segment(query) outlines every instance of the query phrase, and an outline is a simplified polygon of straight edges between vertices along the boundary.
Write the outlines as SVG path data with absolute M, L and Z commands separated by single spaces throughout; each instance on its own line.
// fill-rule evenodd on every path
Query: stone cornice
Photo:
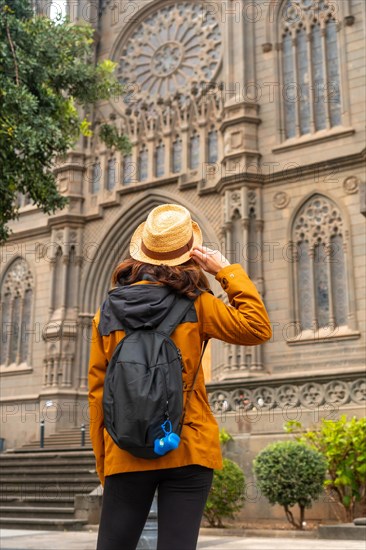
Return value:
M 246 387 L 252 389 L 262 385 L 271 386 L 279 386 L 285 384 L 302 384 L 314 381 L 318 383 L 326 383 L 336 379 L 345 380 L 343 379 L 352 380 L 357 379 L 365 373 L 364 367 L 359 369 L 354 369 L 347 372 L 343 371 L 328 373 L 313 373 L 297 375 L 293 373 L 275 374 L 262 373 L 261 375 L 249 378 L 248 377 L 235 380 L 224 380 L 216 382 L 210 382 L 206 384 L 206 388 L 209 393 L 222 389 L 223 390 L 233 390 L 240 387 Z
M 335 128 L 334 130 L 330 130 L 326 131 L 323 135 L 318 135 L 316 134 L 309 137 L 305 136 L 291 140 L 273 148 L 272 151 L 274 154 L 278 154 L 285 153 L 292 150 L 299 149 L 306 147 L 309 147 L 337 139 L 344 138 L 352 135 L 356 132 L 354 128 L 345 128 L 339 129 Z
M 255 174 L 244 172 L 222 177 L 215 186 L 201 190 L 201 194 L 220 193 L 225 189 L 240 184 L 251 184 L 255 186 L 262 185 L 267 187 L 271 185 L 277 185 L 284 182 L 287 184 L 294 180 L 294 183 L 298 183 L 300 174 L 302 178 L 310 176 L 315 176 L 320 177 L 325 175 L 332 176 L 331 171 L 335 169 L 343 169 L 349 167 L 355 168 L 358 164 L 363 165 L 366 154 L 366 148 L 354 154 L 325 160 L 315 163 L 304 165 L 299 165 L 268 174 L 259 173 Z M 277 163 L 273 161 L 273 166 Z M 263 166 L 259 168 L 263 171 Z M 272 164 L 268 163 L 269 167 Z
M 247 123 L 257 125 L 257 126 L 261 124 L 262 120 L 259 118 L 255 116 L 245 115 L 239 117 L 230 119 L 226 119 L 221 123 L 220 130 L 223 132 L 227 128 L 231 126 L 239 126 L 237 125 Z
M 117 190 L 118 195 L 123 195 L 140 192 L 176 183 L 180 192 L 197 187 L 199 195 L 222 194 L 225 189 L 245 184 L 254 188 L 260 186 L 272 187 L 284 183 L 289 184 L 298 182 L 301 171 L 301 178 L 312 176 L 321 177 L 325 175 L 330 177 L 334 169 L 356 168 L 364 164 L 366 153 L 365 148 L 360 151 L 343 157 L 333 158 L 310 164 L 291 167 L 285 170 L 279 170 L 270 174 L 258 173 L 254 174 L 244 172 L 222 177 L 215 185 L 204 187 L 204 183 L 197 180 L 183 182 L 181 174 L 147 182 L 127 185 Z M 112 201 L 108 204 L 100 204 L 97 213 L 80 215 L 69 214 L 59 215 L 49 218 L 45 226 L 25 230 L 21 230 L 11 234 L 7 242 L 15 241 L 49 234 L 50 228 L 59 225 L 83 225 L 89 220 L 102 218 L 104 209 L 118 205 L 117 201 Z M 33 209 L 28 211 L 21 212 L 20 215 L 29 215 L 38 209 Z M 262 173 L 264 167 L 262 163 Z
M 178 182 L 179 175 L 173 175 L 173 176 L 161 179 L 151 181 L 142 183 L 133 184 L 125 185 L 122 189 L 118 189 L 117 193 L 121 195 L 143 191 L 151 188 L 155 189 L 158 187 L 174 184 L 177 184 Z
M 49 228 L 53 228 L 58 226 L 62 226 L 62 227 L 66 225 L 70 227 L 77 227 L 85 225 L 85 216 L 78 214 L 71 214 L 67 213 L 65 214 L 58 215 L 55 217 L 50 217 L 47 224 Z
M 85 172 L 87 168 L 85 165 L 75 162 L 70 162 L 58 166 L 54 168 L 53 169 L 52 171 L 54 175 L 58 175 L 59 173 L 66 172 L 70 170 Z
M 331 176 L 330 171 L 335 168 L 343 169 L 350 167 L 354 168 L 357 163 L 363 165 L 366 155 L 366 150 L 365 148 L 360 151 L 351 155 L 347 155 L 343 157 L 337 157 L 314 163 L 305 165 L 299 165 L 292 168 L 286 169 L 286 171 L 281 170 L 270 175 L 264 175 L 263 182 L 266 186 L 275 183 L 285 181 L 286 183 L 295 178 L 295 183 L 298 183 L 299 173 L 301 170 L 301 177 L 314 176 L 315 174 L 318 176 L 326 175 Z
M 39 227 L 35 227 L 31 229 L 27 229 L 18 231 L 10 234 L 10 235 L 6 242 L 9 243 L 14 242 L 20 240 L 26 240 L 29 238 L 45 236 L 50 234 L 49 226 L 41 226 Z

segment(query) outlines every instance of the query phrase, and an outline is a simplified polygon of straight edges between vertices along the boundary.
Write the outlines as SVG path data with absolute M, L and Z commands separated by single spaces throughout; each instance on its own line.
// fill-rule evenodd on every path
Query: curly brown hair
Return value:
M 210 286 L 208 280 L 201 268 L 193 260 L 189 260 L 183 264 L 176 266 L 168 266 L 164 264 L 158 265 L 154 265 L 138 261 L 131 258 L 128 258 L 121 262 L 115 269 L 112 276 L 112 286 L 123 286 L 132 284 L 142 280 L 144 275 L 148 275 L 160 283 L 168 286 L 174 289 L 178 294 L 186 296 L 191 299 L 197 298 L 197 291 L 210 291 Z

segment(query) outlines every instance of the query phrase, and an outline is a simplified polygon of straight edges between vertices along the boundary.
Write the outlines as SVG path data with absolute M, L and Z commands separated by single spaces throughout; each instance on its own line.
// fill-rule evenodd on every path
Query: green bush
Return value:
M 305 508 L 311 508 L 312 500 L 318 498 L 323 488 L 327 466 L 326 461 L 320 453 L 299 442 L 289 441 L 284 441 L 269 445 L 259 453 L 253 462 L 255 475 L 261 492 L 268 499 L 271 504 L 279 504 L 284 507 L 288 521 L 298 529 L 302 529 L 304 525 Z M 297 504 L 300 509 L 300 518 L 297 522 L 290 509 Z
M 223 458 L 223 469 L 214 471 L 213 483 L 211 489 L 204 512 L 204 516 L 212 527 L 223 527 L 223 518 L 233 518 L 235 513 L 240 510 L 243 505 L 245 498 L 244 494 L 245 486 L 245 480 L 244 473 L 238 465 L 230 459 Z
M 327 461 L 328 477 L 324 483 L 324 488 L 332 500 L 342 507 L 346 521 L 352 521 L 357 514 L 355 508 L 359 503 L 361 516 L 366 514 L 366 418 L 358 419 L 354 417 L 348 421 L 344 414 L 340 419 L 335 421 L 323 419 L 319 430 L 309 430 L 297 437 L 298 441 L 305 443 L 322 454 Z M 302 430 L 302 425 L 297 422 L 289 422 L 286 426 L 288 433 L 297 429 Z

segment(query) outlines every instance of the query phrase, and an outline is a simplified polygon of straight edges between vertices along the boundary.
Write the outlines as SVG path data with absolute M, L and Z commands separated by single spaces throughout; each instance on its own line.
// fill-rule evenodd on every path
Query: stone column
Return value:
M 78 385 L 80 390 L 86 391 L 88 388 L 88 377 L 89 355 L 91 340 L 91 332 L 92 320 L 95 314 L 89 313 L 80 313 L 78 317 L 79 319 L 79 341 L 78 368 L 79 372 L 78 377 Z

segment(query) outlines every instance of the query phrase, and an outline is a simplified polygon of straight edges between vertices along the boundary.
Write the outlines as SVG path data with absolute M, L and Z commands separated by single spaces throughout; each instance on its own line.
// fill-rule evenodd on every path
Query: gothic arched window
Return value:
M 93 164 L 92 171 L 91 191 L 92 195 L 98 193 L 100 188 L 101 174 L 101 167 L 100 162 L 96 162 Z
M 344 226 L 341 214 L 338 207 L 329 199 L 321 195 L 314 195 L 302 207 L 296 217 L 293 227 L 293 241 L 296 251 L 296 261 L 294 265 L 295 286 L 297 309 L 297 318 L 301 331 L 325 329 L 336 327 L 346 326 L 348 317 L 348 289 L 345 256 L 344 233 Z
M 172 152 L 172 169 L 173 173 L 179 173 L 182 169 L 182 140 L 181 140 L 178 135 L 173 143 Z
M 110 191 L 114 189 L 116 182 L 116 158 L 112 158 L 108 160 L 107 175 L 107 191 L 108 189 Z
M 139 171 L 138 169 L 139 180 L 142 181 L 146 180 L 148 176 L 148 151 L 145 145 L 144 145 L 140 151 L 139 156 L 139 167 L 138 165 Z
M 281 18 L 282 48 L 282 67 L 285 137 L 288 139 L 314 133 L 320 130 L 328 129 L 341 124 L 341 104 L 339 58 L 338 54 L 337 25 L 334 16 L 332 3 L 325 0 L 285 0 L 280 14 Z
M 218 136 L 217 131 L 213 128 L 209 131 L 208 136 L 208 143 L 207 141 L 208 149 L 208 161 L 209 163 L 213 163 L 217 162 L 218 158 Z
M 189 146 L 189 155 L 190 169 L 194 169 L 198 168 L 199 164 L 200 154 L 200 138 L 197 132 L 194 132 L 190 139 Z
M 165 146 L 161 141 L 157 147 L 156 146 L 155 157 L 155 173 L 156 177 L 160 177 L 164 175 L 165 169 Z
M 132 182 L 132 176 L 134 172 L 134 169 L 132 160 L 132 156 L 133 155 L 129 154 L 123 157 L 123 184 L 128 184 Z
M 13 364 L 17 365 L 28 362 L 29 354 L 29 340 L 31 332 L 31 315 L 33 295 L 33 278 L 26 261 L 21 258 L 17 258 L 9 267 L 4 276 L 1 289 L 1 341 L 0 364 L 5 366 Z

